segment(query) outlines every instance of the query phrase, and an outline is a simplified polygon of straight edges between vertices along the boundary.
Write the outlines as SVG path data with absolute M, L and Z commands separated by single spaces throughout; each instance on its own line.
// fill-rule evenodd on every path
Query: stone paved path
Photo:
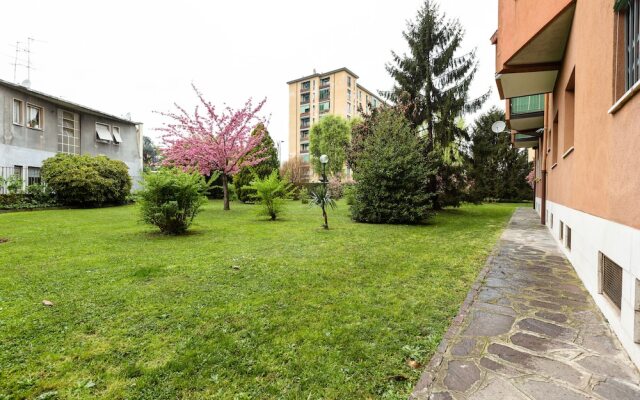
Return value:
M 577 276 L 533 210 L 520 208 L 514 214 L 487 266 L 488 272 L 483 282 L 476 286 L 477 292 L 466 313 L 462 311 L 423 375 L 411 398 L 440 400 L 447 399 L 484 399 L 488 400 L 525 399 L 562 400 L 585 399 L 640 400 L 640 376 L 615 337 Z

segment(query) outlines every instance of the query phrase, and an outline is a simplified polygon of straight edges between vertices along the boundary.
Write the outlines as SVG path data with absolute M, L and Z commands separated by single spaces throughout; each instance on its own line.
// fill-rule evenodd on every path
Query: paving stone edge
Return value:
M 493 260 L 499 252 L 502 239 L 503 232 L 493 248 L 486 261 L 483 268 L 479 273 L 460 308 L 456 316 L 452 321 L 450 326 L 444 335 L 435 352 L 428 363 L 408 400 L 421 400 L 426 399 L 425 395 L 429 395 L 429 390 L 440 367 L 445 354 L 447 350 L 451 345 L 450 341 L 462 330 L 463 324 L 468 314 L 470 308 L 477 296 L 487 275 L 491 268 Z M 513 215 L 504 229 L 506 230 L 511 221 Z

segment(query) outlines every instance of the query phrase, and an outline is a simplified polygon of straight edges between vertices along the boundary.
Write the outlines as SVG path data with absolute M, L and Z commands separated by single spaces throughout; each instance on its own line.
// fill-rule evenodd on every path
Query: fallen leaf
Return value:
M 50 307 L 54 306 L 54 303 L 48 300 L 43 300 L 42 303 L 44 306 Z

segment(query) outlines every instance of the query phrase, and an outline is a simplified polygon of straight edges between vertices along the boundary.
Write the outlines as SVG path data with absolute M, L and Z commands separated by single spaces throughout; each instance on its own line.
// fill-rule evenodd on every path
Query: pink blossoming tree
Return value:
M 226 107 L 220 113 L 213 104 L 205 99 L 200 91 L 192 84 L 200 102 L 192 114 L 176 104 L 177 112 L 158 113 L 172 120 L 165 123 L 159 130 L 164 132 L 163 139 L 166 147 L 163 151 L 165 165 L 181 167 L 186 170 L 196 170 L 205 175 L 210 176 L 217 173 L 221 174 L 224 197 L 224 210 L 229 210 L 229 193 L 228 189 L 229 179 L 243 168 L 256 165 L 263 161 L 265 150 L 251 151 L 260 145 L 263 134 L 251 136 L 251 132 L 260 123 L 266 124 L 265 118 L 257 116 L 266 101 L 266 98 L 254 106 L 251 97 L 239 110 Z

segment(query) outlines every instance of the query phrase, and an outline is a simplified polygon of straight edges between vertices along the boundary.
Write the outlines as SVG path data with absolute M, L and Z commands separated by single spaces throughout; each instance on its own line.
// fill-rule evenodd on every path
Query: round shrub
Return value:
M 206 200 L 208 186 L 204 177 L 197 173 L 188 173 L 173 168 L 171 169 L 163 169 L 145 174 L 143 183 L 143 188 L 138 194 L 138 201 L 141 207 L 142 218 L 144 222 L 157 226 L 163 234 L 180 234 L 186 231 Z
M 124 162 L 110 159 L 104 156 L 58 154 L 43 162 L 41 174 L 43 179 L 54 195 L 57 202 L 62 205 L 86 207 L 97 207 L 107 204 L 123 204 L 131 189 L 131 179 L 128 172 L 128 167 Z

